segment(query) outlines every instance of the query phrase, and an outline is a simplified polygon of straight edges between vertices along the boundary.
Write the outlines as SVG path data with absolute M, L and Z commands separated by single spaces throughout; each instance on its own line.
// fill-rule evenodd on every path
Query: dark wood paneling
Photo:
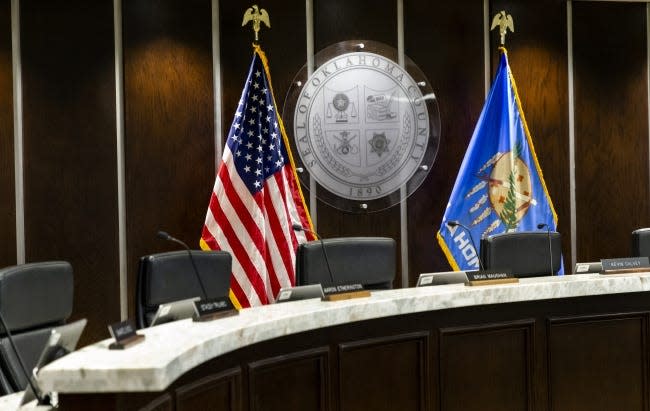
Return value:
M 0 89 L 4 91 L 0 96 L 0 199 L 0 227 L 2 227 L 3 237 L 0 244 L 0 267 L 16 264 L 15 192 L 14 175 L 13 105 L 12 58 L 11 31 L 11 19 L 10 0 L 2 0 L 0 4 L 0 49 Z
M 589 317 L 566 319 L 550 319 L 548 326 L 549 386 L 550 390 L 549 397 L 552 410 L 557 411 L 569 410 L 573 411 L 624 410 L 648 410 L 647 374 L 648 370 L 648 313 L 643 314 L 595 317 Z
M 167 394 L 164 394 L 146 406 L 140 409 L 139 411 L 174 411 L 172 399 L 171 395 Z
M 176 411 L 192 411 L 202 409 L 210 409 L 228 411 L 236 411 L 241 410 L 241 394 L 240 390 L 241 384 L 241 370 L 237 368 L 215 375 L 210 375 L 199 380 L 182 386 L 176 389 Z
M 281 110 L 292 79 L 306 63 L 305 20 L 305 2 L 301 0 L 285 0 L 281 2 L 266 0 L 256 2 L 260 8 L 266 9 L 269 14 L 272 28 L 268 29 L 264 24 L 260 32 L 260 43 L 268 58 L 275 100 Z M 254 36 L 250 22 L 245 28 L 240 27 L 245 10 L 253 3 L 230 1 L 220 1 L 221 66 L 222 84 L 222 118 L 223 122 L 222 137 L 226 137 L 231 126 L 253 53 L 251 46 Z M 291 130 L 286 130 L 289 138 L 293 138 Z M 285 119 L 287 114 L 281 113 Z
M 568 95 L 566 9 L 566 0 L 518 1 L 498 0 L 490 2 L 491 18 L 503 9 L 512 15 L 516 32 L 507 34 L 506 41 L 509 63 L 515 79 L 527 123 L 544 178 L 558 217 L 558 231 L 562 233 L 564 262 L 569 266 L 571 261 L 570 240 L 571 236 L 570 217 Z M 492 74 L 497 70 L 499 54 L 497 50 L 499 42 L 498 30 L 491 31 L 492 61 Z
M 630 256 L 630 234 L 633 229 L 650 224 L 649 206 L 647 88 L 645 3 L 615 3 L 573 2 L 573 13 L 575 100 L 575 152 L 576 164 L 577 250 L 577 261 L 592 261 L 601 258 Z M 616 34 L 611 33 L 612 22 L 616 22 Z
M 397 19 L 396 2 L 391 0 L 382 0 L 376 1 L 366 0 L 350 2 L 343 0 L 333 1 L 316 1 L 314 5 L 314 41 L 316 53 L 326 47 L 341 41 L 357 39 L 369 40 L 381 42 L 395 48 L 397 47 Z M 319 200 L 317 207 L 317 224 L 319 233 L 324 237 L 365 236 L 382 236 L 394 238 L 397 242 L 398 257 L 397 262 L 398 270 L 395 283 L 400 284 L 400 222 L 399 205 L 384 211 L 374 213 L 354 214 L 338 210 Z M 319 186 L 317 190 L 324 190 Z
M 344 0 L 315 0 L 314 5 L 314 40 L 316 52 L 328 46 L 341 41 L 359 39 L 383 42 L 393 47 L 397 47 L 397 2 L 390 0 L 359 0 L 352 2 Z
M 270 411 L 275 410 L 328 410 L 329 384 L 329 347 L 324 347 L 271 358 L 251 363 L 249 367 L 249 409 L 254 410 Z
M 534 320 L 501 324 L 447 329 L 440 330 L 440 410 L 459 410 L 466 411 L 492 409 L 520 411 L 532 409 L 533 354 Z M 499 408 L 493 408 L 494 404 L 499 404 Z
M 28 262 L 58 259 L 71 261 L 75 277 L 74 309 L 73 318 L 86 317 L 89 321 L 81 343 L 107 337 L 106 324 L 119 320 L 119 292 L 117 219 L 115 93 L 113 26 L 113 3 L 109 0 L 88 2 L 79 0 L 25 0 L 20 3 L 22 64 L 24 111 L 24 153 L 26 258 Z
M 428 373 L 429 334 L 425 332 L 414 333 L 340 344 L 339 349 L 339 373 L 338 396 L 340 403 L 338 408 L 345 411 L 352 410 L 427 410 L 427 396 L 429 384 Z
M 125 137 L 128 277 L 130 314 L 134 313 L 134 294 L 138 258 L 143 255 L 177 248 L 175 244 L 165 243 L 156 237 L 156 232 L 161 229 L 183 240 L 193 248 L 197 248 L 214 180 L 214 141 L 211 24 L 210 0 L 168 0 L 160 1 L 136 0 L 123 3 L 124 39 Z
M 420 68 L 428 78 L 438 99 L 441 122 L 441 138 L 437 157 L 429 175 L 418 190 L 408 199 L 409 263 L 409 284 L 414 285 L 420 272 L 446 271 L 450 267 L 434 235 L 438 230 L 459 169 L 484 101 L 483 36 L 483 3 L 479 0 L 458 2 L 404 2 L 405 24 L 405 52 Z M 433 15 L 436 21 L 432 25 Z

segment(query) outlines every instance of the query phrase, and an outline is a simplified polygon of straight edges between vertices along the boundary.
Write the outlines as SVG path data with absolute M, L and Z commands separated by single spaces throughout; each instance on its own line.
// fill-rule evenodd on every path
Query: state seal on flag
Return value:
M 437 152 L 439 137 L 439 117 L 435 97 L 423 75 L 416 81 L 408 71 L 389 57 L 364 47 L 362 51 L 354 51 L 336 55 L 324 61 L 304 82 L 300 80 L 295 82 L 293 109 L 285 118 L 293 117 L 292 125 L 295 148 L 299 158 L 298 166 L 306 172 L 299 174 L 307 189 L 309 175 L 328 193 L 318 190 L 317 196 L 335 207 L 359 211 L 350 201 L 374 206 L 368 211 L 374 211 L 395 204 L 414 191 L 427 174 Z

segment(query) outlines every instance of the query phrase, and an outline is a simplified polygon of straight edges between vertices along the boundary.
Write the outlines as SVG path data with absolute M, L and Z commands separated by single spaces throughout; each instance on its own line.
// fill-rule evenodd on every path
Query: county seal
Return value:
M 418 85 L 408 73 L 394 61 L 380 55 L 368 52 L 352 52 L 335 57 L 322 64 L 305 83 L 296 101 L 293 124 L 296 147 L 302 163 L 321 186 L 338 196 L 353 200 L 366 201 L 381 198 L 399 189 L 409 181 L 423 161 L 429 142 L 429 115 L 425 101 Z

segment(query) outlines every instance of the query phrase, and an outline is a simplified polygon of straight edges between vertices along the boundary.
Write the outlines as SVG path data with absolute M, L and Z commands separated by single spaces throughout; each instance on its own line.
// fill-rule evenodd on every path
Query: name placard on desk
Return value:
M 370 291 L 366 290 L 363 285 L 358 283 L 353 284 L 347 284 L 327 286 L 323 288 L 324 297 L 321 299 L 324 301 L 336 301 L 357 298 L 370 297 Z
M 513 277 L 512 273 L 503 271 L 469 271 L 465 273 L 467 274 L 468 281 L 465 285 L 471 286 L 490 285 L 495 284 L 516 283 L 519 281 L 518 278 Z
M 145 336 L 136 333 L 136 329 L 134 325 L 129 319 L 125 321 L 109 325 L 108 327 L 110 335 L 115 339 L 115 342 L 109 345 L 109 349 L 124 349 L 143 341 Z
M 228 297 L 223 297 L 221 298 L 202 299 L 198 301 L 194 301 L 195 316 L 193 318 L 194 321 L 208 321 L 229 316 L 236 315 L 239 313 L 235 308 Z
M 641 272 L 648 271 L 650 264 L 648 257 L 632 257 L 630 258 L 605 259 L 601 259 L 602 269 L 602 274 L 630 273 L 633 272 Z

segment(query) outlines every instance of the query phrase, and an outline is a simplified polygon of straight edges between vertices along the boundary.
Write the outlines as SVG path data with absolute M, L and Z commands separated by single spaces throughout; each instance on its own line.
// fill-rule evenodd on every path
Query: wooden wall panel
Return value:
M 214 180 L 214 139 L 211 22 L 211 6 L 209 0 L 168 0 L 160 1 L 136 0 L 123 3 L 124 54 L 125 136 L 128 278 L 129 311 L 133 316 L 137 265 L 140 256 L 179 248 L 175 244 L 167 243 L 156 237 L 157 230 L 164 230 L 187 243 L 192 248 L 197 248 Z
M 266 411 L 279 410 L 329 410 L 329 364 L 330 360 L 328 348 L 317 348 L 312 350 L 297 352 L 252 363 L 249 367 L 249 409 Z
M 630 234 L 633 229 L 650 224 L 648 161 L 648 123 L 645 3 L 611 3 L 573 2 L 573 11 L 575 100 L 575 129 L 577 226 L 577 261 L 589 261 L 612 257 L 630 256 Z M 611 32 L 612 22 L 616 22 L 616 33 Z
M 648 410 L 648 398 L 647 376 L 648 368 L 648 314 L 574 318 L 566 320 L 551 319 L 548 326 L 549 390 L 550 409 L 557 411 L 569 410 L 573 411 L 624 410 Z
M 13 101 L 11 25 L 11 19 L 10 0 L 1 0 L 0 5 L 0 51 L 0 89 L 4 91 L 0 96 L 0 220 L 0 227 L 2 228 L 3 238 L 0 244 L 0 267 L 16 264 L 15 192 L 14 175 Z
M 429 374 L 427 369 L 429 348 L 429 333 L 421 332 L 339 344 L 339 370 L 338 397 L 340 401 L 338 408 L 343 411 L 356 410 L 426 410 L 428 405 Z
M 508 410 L 519 411 L 532 409 L 533 353 L 534 320 L 486 326 L 482 325 L 471 327 L 440 329 L 440 409 L 448 411 L 457 410 L 468 411 L 485 409 L 485 404 L 499 404 L 499 410 Z
M 437 242 L 435 235 L 439 228 L 452 188 L 484 101 L 483 50 L 483 2 L 478 0 L 459 2 L 405 2 L 405 52 L 420 68 L 428 78 L 438 99 L 441 121 L 441 137 L 437 157 L 427 178 L 416 192 L 408 199 L 409 283 L 414 285 L 420 272 L 448 271 L 449 265 Z M 431 17 L 435 16 L 436 24 L 431 24 Z
M 562 234 L 564 263 L 568 269 L 571 261 L 571 242 L 570 211 L 568 98 L 566 0 L 551 0 L 515 2 L 508 0 L 490 1 L 490 17 L 505 9 L 514 18 L 515 33 L 509 33 L 506 38 L 509 63 L 515 79 L 527 123 L 543 175 L 558 218 L 558 231 Z M 498 29 L 491 32 L 492 60 L 492 74 L 497 70 L 499 54 L 497 50 L 499 42 Z
M 141 408 L 139 411 L 174 411 L 172 397 L 168 394 L 164 394 L 146 406 Z
M 88 317 L 88 324 L 81 343 L 107 337 L 106 324 L 119 320 L 119 292 L 117 220 L 115 93 L 113 26 L 113 6 L 110 0 L 88 2 L 79 0 L 23 0 L 21 4 L 21 35 L 24 117 L 24 153 L 26 262 L 59 259 L 70 261 L 74 269 L 75 285 L 73 318 Z
M 343 0 L 316 0 L 314 6 L 314 40 L 316 53 L 326 47 L 341 41 L 358 39 L 382 42 L 397 49 L 397 19 L 396 2 L 392 0 L 383 0 L 375 1 L 367 0 L 351 2 Z M 397 260 L 398 270 L 395 283 L 400 284 L 400 218 L 398 206 L 379 212 L 371 213 L 355 214 L 338 210 L 323 202 L 318 200 L 317 209 L 317 226 L 319 233 L 324 237 L 363 236 L 382 236 L 394 238 L 397 242 Z
M 292 79 L 306 63 L 305 1 L 299 0 L 284 0 L 280 2 L 273 2 L 269 0 L 256 1 L 260 8 L 264 8 L 269 12 L 272 28 L 268 30 L 264 24 L 260 34 L 260 43 L 268 58 L 275 100 L 281 110 Z M 254 39 L 251 22 L 245 27 L 241 27 L 242 18 L 246 10 L 252 3 L 220 1 L 221 70 L 222 80 L 222 117 L 223 121 L 222 136 L 225 139 L 231 126 L 253 53 L 251 46 Z M 292 140 L 291 130 L 287 130 L 288 136 Z M 289 114 L 281 113 L 284 119 Z
M 341 41 L 358 39 L 378 41 L 397 48 L 397 2 L 390 0 L 360 0 L 353 2 L 342 0 L 314 0 L 314 18 L 315 52 Z
M 238 367 L 218 374 L 214 374 L 200 379 L 200 380 L 181 386 L 175 390 L 176 402 L 175 411 L 190 411 L 204 409 L 207 405 L 210 409 L 228 411 L 238 411 L 242 409 L 241 402 L 241 371 Z

